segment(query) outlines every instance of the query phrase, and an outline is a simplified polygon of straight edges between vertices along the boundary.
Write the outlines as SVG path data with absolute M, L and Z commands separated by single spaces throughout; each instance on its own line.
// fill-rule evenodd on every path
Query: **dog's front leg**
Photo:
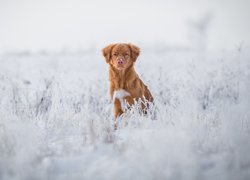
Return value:
M 116 98 L 114 101 L 114 119 L 115 117 L 114 122 L 114 128 L 116 131 L 117 127 L 117 118 L 124 112 L 122 110 L 120 101 Z

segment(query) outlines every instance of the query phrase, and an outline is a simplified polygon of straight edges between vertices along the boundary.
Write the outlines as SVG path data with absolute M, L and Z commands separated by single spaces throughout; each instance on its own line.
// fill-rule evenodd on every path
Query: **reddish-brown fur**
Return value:
M 111 44 L 104 48 L 102 51 L 107 63 L 109 64 L 109 73 L 110 89 L 110 93 L 111 99 L 113 99 L 114 91 L 122 89 L 130 93 L 130 96 L 122 98 L 131 105 L 134 103 L 134 99 L 137 100 L 140 98 L 144 101 L 144 96 L 149 102 L 153 102 L 153 98 L 149 90 L 139 77 L 134 68 L 134 65 L 140 53 L 140 49 L 136 46 L 132 44 L 119 43 L 115 44 Z M 114 99 L 114 105 L 115 127 L 116 125 L 116 120 L 123 112 L 120 101 L 118 99 Z

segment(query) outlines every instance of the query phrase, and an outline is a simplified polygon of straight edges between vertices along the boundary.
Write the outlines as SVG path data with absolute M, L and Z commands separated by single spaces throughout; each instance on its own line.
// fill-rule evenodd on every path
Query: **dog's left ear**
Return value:
M 135 62 L 140 53 L 140 48 L 132 44 L 128 44 L 129 48 L 130 46 L 131 52 L 131 56 L 133 61 Z
M 116 44 L 111 44 L 106 47 L 102 49 L 103 56 L 105 57 L 107 63 L 109 63 L 111 56 L 111 52 L 113 48 L 115 45 Z

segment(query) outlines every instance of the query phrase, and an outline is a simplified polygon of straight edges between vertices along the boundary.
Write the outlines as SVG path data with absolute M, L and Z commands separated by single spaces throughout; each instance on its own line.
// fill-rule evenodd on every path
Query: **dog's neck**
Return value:
M 135 71 L 133 63 L 132 65 L 127 68 L 123 70 L 118 70 L 114 67 L 111 65 L 110 64 L 109 71 L 109 77 L 110 81 L 115 87 L 115 89 L 125 89 L 126 87 L 126 82 L 132 81 L 136 78 L 138 77 L 137 73 Z M 133 77 L 134 79 L 130 79 Z

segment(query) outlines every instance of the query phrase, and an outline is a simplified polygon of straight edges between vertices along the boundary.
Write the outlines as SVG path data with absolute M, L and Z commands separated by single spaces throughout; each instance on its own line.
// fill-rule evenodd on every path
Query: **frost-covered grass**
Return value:
M 157 121 L 147 117 L 142 117 L 137 113 L 129 114 L 121 120 L 120 127 L 117 131 L 113 131 L 112 107 L 108 91 L 108 75 L 107 66 L 100 52 L 81 54 L 66 54 L 34 55 L 26 56 L 0 55 L 0 179 L 66 179 L 181 179 L 189 180 L 212 179 L 250 179 L 250 88 L 250 54 L 244 49 L 240 51 L 200 54 L 199 53 L 178 51 L 172 52 L 143 52 L 137 62 L 136 69 L 153 94 L 156 106 L 151 109 L 155 111 Z

